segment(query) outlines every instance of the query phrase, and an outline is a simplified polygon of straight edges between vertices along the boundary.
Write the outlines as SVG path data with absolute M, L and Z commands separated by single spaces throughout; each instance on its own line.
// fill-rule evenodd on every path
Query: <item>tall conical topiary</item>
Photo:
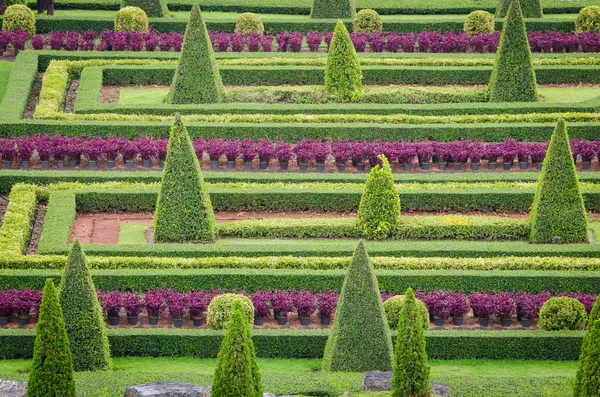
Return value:
M 70 347 L 73 357 L 73 366 L 76 371 L 86 371 L 107 370 L 111 367 L 110 348 L 102 309 L 99 303 L 95 286 L 90 276 L 84 252 L 79 241 L 75 240 L 62 275 L 60 287 L 60 300 L 66 329 L 70 342 Z
M 488 88 L 491 102 L 531 102 L 538 101 L 536 77 L 533 67 L 531 54 L 522 13 L 520 0 L 512 0 L 503 28 Z
M 580 366 L 581 375 L 578 371 L 576 382 L 574 397 L 596 397 L 600 396 L 600 320 L 596 320 L 591 327 L 589 327 L 585 337 L 588 341 L 583 343 L 581 356 L 586 359 L 580 362 Z
M 404 305 L 400 312 L 394 356 L 394 361 L 392 383 L 392 397 L 402 397 L 427 396 L 431 391 L 429 379 L 430 371 L 426 350 L 426 346 L 422 316 L 412 289 L 408 288 L 405 297 Z
M 364 242 L 360 241 L 357 247 L 343 284 L 332 328 L 326 344 L 322 365 L 323 371 L 354 372 L 362 372 L 374 370 L 381 371 L 391 371 L 392 367 L 393 348 L 378 284 L 371 262 L 365 248 Z
M 587 390 L 584 392 L 582 389 L 585 376 L 585 366 L 589 358 L 590 346 L 593 342 L 593 334 L 592 330 L 595 326 L 596 321 L 600 319 L 600 296 L 598 296 L 588 318 L 587 329 L 582 345 L 579 361 L 579 367 L 576 375 L 576 379 L 574 385 L 574 390 L 573 397 L 588 397 Z M 590 383 L 586 382 L 586 389 Z
M 325 85 L 325 90 L 329 93 L 336 96 L 339 102 L 355 101 L 359 97 L 362 92 L 362 74 L 358 58 L 353 43 L 345 26 L 340 19 L 335 27 L 327 58 L 324 81 Z
M 353 19 L 356 15 L 356 8 L 354 0 L 314 0 L 310 16 L 316 19 Z
M 581 192 L 564 119 L 560 119 L 552 135 L 548 149 L 543 163 L 543 167 L 538 179 L 537 188 L 531 210 L 529 220 L 531 229 L 530 234 L 530 241 L 534 243 L 552 243 L 555 235 L 560 237 L 560 243 L 581 243 L 588 242 L 587 217 Z
M 361 199 L 358 212 L 357 227 L 361 235 L 369 239 L 380 239 L 389 237 L 398 226 L 400 213 L 400 201 L 398 192 L 395 186 L 392 171 L 389 162 L 385 156 L 379 155 L 383 165 L 378 165 L 372 168 L 363 193 Z
M 543 9 L 541 0 L 521 0 L 521 6 L 524 18 L 543 18 Z M 496 10 L 496 17 L 500 18 L 504 18 L 507 14 L 512 0 L 499 0 L 499 4 Z
M 180 58 L 167 99 L 167 103 L 180 104 L 218 103 L 223 101 L 224 89 L 220 74 L 215 59 L 209 35 L 201 14 L 198 4 L 194 3 L 186 29 Z
M 62 312 L 57 291 L 52 280 L 48 278 L 45 285 L 40 308 L 38 321 L 36 325 L 36 336 L 31 371 L 29 375 L 26 393 L 26 397 L 76 397 L 76 391 L 74 379 L 72 358 Z
M 250 328 L 240 301 L 236 301 L 233 306 L 231 315 L 229 319 L 225 336 L 221 344 L 210 397 L 263 397 L 261 378 L 256 358 L 255 349 L 251 337 Z
M 207 189 L 203 179 L 198 159 L 193 148 L 192 142 L 178 113 L 176 115 L 174 124 L 171 129 L 162 181 L 157 201 L 154 220 L 154 240 L 158 242 L 173 242 L 196 241 L 212 242 L 215 238 L 215 219 L 213 209 Z

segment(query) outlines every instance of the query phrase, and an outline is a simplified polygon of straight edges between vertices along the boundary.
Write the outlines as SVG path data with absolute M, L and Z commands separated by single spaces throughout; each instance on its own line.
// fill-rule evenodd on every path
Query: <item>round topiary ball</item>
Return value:
M 149 27 L 149 23 L 147 15 L 141 8 L 128 6 L 123 8 L 118 11 L 115 17 L 114 26 L 115 26 L 114 30 L 122 32 L 135 32 L 146 33 Z
M 578 33 L 582 33 L 586 32 L 593 33 L 600 33 L 600 6 L 588 6 L 581 9 L 575 21 L 576 31 Z
M 15 4 L 8 7 L 5 11 L 2 22 L 2 30 L 13 32 L 20 30 L 23 30 L 31 36 L 35 34 L 36 30 L 35 21 L 35 17 L 32 11 L 27 6 L 20 4 Z
M 397 295 L 387 299 L 384 303 L 384 308 L 389 328 L 393 330 L 397 328 L 399 319 L 400 311 L 404 305 L 405 297 L 404 295 Z M 429 329 L 430 322 L 429 321 L 429 314 L 426 305 L 421 301 L 417 299 L 417 303 L 423 320 L 423 325 L 425 330 Z
M 587 320 L 587 314 L 584 305 L 576 299 L 565 297 L 554 297 L 545 302 L 540 311 L 538 324 L 541 329 L 549 331 L 560 330 L 579 330 L 583 329 Z
M 261 19 L 257 14 L 246 12 L 239 16 L 236 22 L 235 33 L 242 34 L 257 33 L 262 35 L 264 32 L 264 27 L 263 23 Z
M 466 18 L 464 24 L 464 32 L 471 35 L 484 34 L 489 34 L 495 32 L 495 22 L 494 17 L 491 13 L 482 10 L 478 10 L 470 13 Z
M 250 324 L 252 324 L 254 319 L 254 307 L 251 300 L 247 297 L 240 294 L 228 293 L 226 294 L 218 295 L 212 299 L 208 307 L 207 314 L 207 327 L 211 329 L 222 329 L 226 328 L 233 306 L 236 301 L 240 301 Z
M 379 14 L 375 11 L 371 9 L 363 9 L 356 14 L 353 24 L 353 31 L 356 33 L 371 33 L 378 32 L 382 31 L 382 20 Z

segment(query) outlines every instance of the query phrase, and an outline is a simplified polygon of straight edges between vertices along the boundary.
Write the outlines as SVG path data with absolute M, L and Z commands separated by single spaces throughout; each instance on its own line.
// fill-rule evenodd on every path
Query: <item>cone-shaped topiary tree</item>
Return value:
M 169 12 L 167 5 L 165 0 L 122 0 L 121 8 L 131 6 L 140 8 L 145 11 L 149 18 L 158 17 L 163 17 L 168 16 Z
M 588 397 L 587 391 L 583 393 L 582 389 L 585 375 L 585 365 L 588 359 L 589 350 L 589 346 L 593 343 L 592 339 L 593 335 L 592 330 L 595 326 L 596 321 L 600 319 L 600 296 L 598 296 L 588 318 L 587 329 L 582 345 L 581 352 L 579 359 L 579 367 L 576 375 L 576 379 L 574 385 L 574 390 L 573 397 Z
M 310 16 L 316 19 L 353 19 L 356 15 L 356 9 L 354 0 L 314 0 Z
M 538 101 L 536 77 L 533 67 L 531 54 L 520 4 L 520 0 L 512 0 L 503 28 L 488 88 L 491 102 L 531 102 Z
M 428 364 L 427 354 L 425 349 L 426 345 L 422 316 L 412 288 L 408 288 L 405 296 L 404 305 L 400 312 L 394 356 L 393 374 L 392 381 L 392 397 L 428 396 L 431 391 L 429 380 L 430 368 Z
M 543 18 L 543 11 L 542 4 L 541 0 L 521 0 L 521 6 L 524 18 Z M 507 14 L 512 0 L 500 0 L 498 7 L 496 10 L 496 17 L 500 18 L 504 18 Z
M 560 243 L 581 243 L 588 242 L 587 217 L 581 192 L 564 119 L 560 119 L 552 135 L 540 175 L 538 179 L 536 192 L 531 209 L 529 220 L 531 229 L 530 234 L 530 241 L 534 243 L 552 243 L 554 236 L 560 236 Z
M 218 354 L 218 363 L 215 371 L 211 394 L 212 397 L 263 397 L 261 378 L 256 358 L 255 349 L 251 338 L 250 327 L 243 310 L 241 302 L 236 301 L 233 306 L 231 315 L 228 322 L 227 329 Z
M 74 378 L 72 357 L 57 291 L 52 280 L 48 278 L 45 285 L 37 323 L 32 366 L 27 385 L 26 397 L 76 397 L 76 392 Z
M 73 366 L 76 371 L 86 371 L 107 370 L 111 367 L 110 348 L 102 309 L 99 303 L 95 286 L 90 276 L 84 252 L 79 241 L 75 240 L 62 275 L 60 287 L 60 300 L 66 329 L 70 342 L 70 347 L 73 357 Z
M 596 320 L 591 327 L 589 327 L 585 337 L 588 341 L 583 343 L 581 356 L 585 358 L 580 364 L 580 368 L 581 374 L 577 374 L 574 397 L 598 397 L 600 394 L 600 320 Z
M 332 328 L 326 344 L 322 365 L 323 371 L 342 372 L 361 372 L 374 370 L 383 371 L 390 371 L 392 367 L 393 348 L 378 284 L 371 262 L 365 248 L 364 242 L 360 241 L 357 247 L 343 284 Z
M 326 92 L 336 96 L 339 102 L 355 101 L 362 92 L 362 73 L 360 68 L 359 61 L 354 46 L 347 30 L 341 19 L 335 27 L 333 37 L 331 41 L 326 63 L 325 75 L 324 79 Z
M 218 103 L 223 101 L 224 89 L 220 74 L 215 59 L 209 35 L 201 14 L 198 4 L 194 2 L 186 29 L 180 58 L 167 99 L 167 103 L 180 104 Z
M 215 238 L 215 219 L 213 209 L 207 189 L 203 179 L 198 159 L 193 148 L 192 142 L 178 113 L 176 115 L 174 124 L 171 129 L 161 186 L 157 201 L 154 220 L 154 240 L 158 242 L 172 242 L 197 241 L 212 242 Z
M 372 168 L 363 193 L 361 199 L 358 212 L 357 225 L 359 232 L 363 237 L 370 239 L 380 239 L 389 237 L 398 226 L 400 213 L 400 201 L 398 192 L 395 186 L 392 171 L 389 163 L 387 159 L 384 155 L 379 155 L 383 165 L 377 165 Z

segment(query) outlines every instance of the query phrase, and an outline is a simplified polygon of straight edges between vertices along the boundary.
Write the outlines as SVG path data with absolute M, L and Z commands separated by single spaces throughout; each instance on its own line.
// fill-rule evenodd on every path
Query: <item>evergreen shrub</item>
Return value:
M 339 102 L 356 101 L 362 92 L 362 74 L 357 54 L 353 43 L 345 26 L 340 19 L 336 25 L 328 53 L 324 78 L 325 90 L 329 93 L 336 96 Z
M 354 19 L 353 25 L 353 29 L 354 33 L 368 33 L 381 32 L 383 28 L 382 20 L 379 14 L 375 11 L 371 9 L 363 9 L 357 13 Z
M 582 8 L 579 13 L 575 21 L 576 33 L 600 33 L 600 5 L 595 5 Z
M 356 9 L 354 0 L 314 0 L 311 10 L 310 18 L 321 19 L 350 19 L 355 17 L 356 13 Z
M 20 30 L 24 30 L 31 36 L 36 33 L 36 24 L 34 13 L 26 5 L 20 4 L 15 4 L 6 8 L 5 12 L 2 19 L 2 30 L 13 32 Z
M 544 303 L 540 311 L 538 324 L 541 329 L 547 331 L 570 330 L 580 330 L 584 328 L 587 318 L 587 314 L 584 305 L 576 299 L 565 297 L 553 297 Z
M 169 12 L 167 5 L 165 0 L 122 0 L 121 8 L 130 7 L 136 7 L 142 9 L 146 13 L 147 17 L 151 18 L 158 17 L 163 17 L 168 16 Z
M 490 13 L 486 11 L 481 10 L 477 10 L 472 12 L 468 14 L 465 20 L 463 29 L 465 33 L 472 35 L 485 34 L 492 34 L 495 30 L 495 21 L 494 16 Z
M 588 360 L 600 361 L 600 357 L 594 357 L 590 354 L 593 350 L 592 346 L 597 346 L 600 336 L 595 328 L 599 328 L 600 324 L 596 322 L 600 319 L 600 296 L 596 300 L 588 318 L 587 329 L 582 345 L 579 360 L 579 366 L 574 384 L 574 390 L 573 397 L 582 397 L 595 396 L 589 391 L 592 384 L 596 391 L 600 388 L 598 374 L 590 378 L 590 370 L 594 363 L 588 365 Z
M 231 293 L 227 293 L 214 297 L 211 301 L 208 307 L 206 320 L 207 322 L 207 327 L 211 329 L 224 329 L 227 325 L 232 313 L 233 307 L 236 302 L 240 302 L 241 305 L 248 324 L 252 324 L 254 319 L 254 307 L 251 300 L 244 295 Z
M 384 308 L 389 328 L 396 331 L 399 322 L 401 309 L 404 307 L 405 299 L 405 295 L 396 295 L 384 301 Z M 427 308 L 425 304 L 421 301 L 417 299 L 416 301 L 419 309 L 419 313 L 422 318 L 423 322 L 423 326 L 424 330 L 428 330 L 430 324 L 429 317 L 429 313 Z
M 543 18 L 543 9 L 541 0 L 521 0 L 522 11 L 525 18 Z M 504 18 L 508 13 L 509 8 L 511 4 L 512 0 L 499 0 L 499 5 L 496 11 L 496 16 L 500 18 Z
M 119 10 L 115 16 L 114 27 L 114 31 L 125 32 L 133 32 L 148 33 L 149 25 L 148 17 L 144 11 L 138 7 L 129 6 Z
M 241 14 L 238 18 L 236 22 L 235 33 L 242 34 L 258 33 L 262 35 L 264 32 L 264 25 L 259 15 L 250 12 L 246 12 Z

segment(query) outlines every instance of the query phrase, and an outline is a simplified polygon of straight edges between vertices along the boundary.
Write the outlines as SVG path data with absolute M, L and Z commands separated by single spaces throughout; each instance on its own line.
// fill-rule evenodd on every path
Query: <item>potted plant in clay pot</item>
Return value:
M 248 138 L 241 141 L 241 157 L 244 163 L 244 167 L 246 171 L 252 170 L 252 165 L 254 160 L 258 154 L 256 146 L 254 141 Z
M 292 312 L 294 308 L 294 304 L 289 292 L 277 290 L 271 294 L 271 301 L 273 309 L 275 319 L 277 320 L 278 324 L 284 326 L 287 322 L 287 317 L 288 313 Z
M 506 172 L 511 169 L 518 152 L 519 145 L 513 138 L 509 138 L 509 139 L 501 143 L 500 144 L 501 155 L 503 164 L 503 168 Z
M 421 170 L 429 170 L 434 152 L 434 147 L 432 141 L 423 141 L 415 144 L 416 151 L 417 153 L 417 157 Z
M 139 151 L 138 146 L 136 141 L 128 140 L 123 140 L 121 148 L 124 162 L 125 162 L 128 169 L 133 169 L 135 165 L 135 160 L 139 155 Z
M 500 144 L 493 142 L 485 145 L 485 158 L 488 163 L 488 170 L 496 170 L 497 166 L 498 160 L 501 156 Z
M 356 142 L 352 144 L 351 149 L 351 155 L 352 165 L 357 168 L 359 172 L 365 172 L 366 146 L 366 142 L 364 141 L 362 142 Z
M 483 141 L 475 141 L 470 143 L 468 150 L 468 158 L 469 156 L 471 170 L 478 171 L 480 167 L 481 161 L 485 155 L 485 147 Z
M 417 155 L 417 146 L 409 142 L 403 142 L 396 146 L 397 148 L 396 153 L 395 153 L 399 163 L 402 164 L 404 171 L 410 171 L 412 168 L 412 164 L 414 160 Z M 394 164 L 391 161 L 390 164 Z
M 596 154 L 596 149 L 595 145 L 591 142 L 587 140 L 581 140 L 579 147 L 580 154 L 582 161 L 582 165 L 584 170 L 589 170 L 591 167 L 591 163 Z
M 531 145 L 526 142 L 517 142 L 517 157 L 519 164 L 519 170 L 527 170 L 529 167 L 529 161 L 531 154 Z
M 2 158 L 4 169 L 11 169 L 13 161 L 17 160 L 17 156 L 16 145 L 12 139 L 4 139 L 0 141 L 0 157 Z
M 102 159 L 103 155 L 103 147 L 104 143 L 102 139 L 95 137 L 85 143 L 83 150 L 83 154 L 86 159 L 87 157 L 88 164 L 89 169 L 97 169 L 97 162 Z
M 204 291 L 191 291 L 188 295 L 188 310 L 194 326 L 198 327 L 202 325 L 203 315 L 206 312 L 208 304 L 207 301 L 207 297 Z
M 51 161 L 54 151 L 54 149 L 51 142 L 51 138 L 46 135 L 36 135 L 34 138 L 34 145 L 38 155 L 42 169 L 49 169 L 50 159 Z
M 164 312 L 166 308 L 166 304 L 164 296 L 162 290 L 157 290 L 153 291 L 147 291 L 144 298 L 144 304 L 146 312 L 148 316 L 148 321 L 150 325 L 154 326 L 158 324 L 160 314 Z
M 258 140 L 256 145 L 257 149 L 257 152 L 259 160 L 259 170 L 266 170 L 268 167 L 270 161 L 273 157 L 275 153 L 275 148 L 272 142 L 263 140 Z
M 524 293 L 516 293 L 515 296 L 516 310 L 517 314 L 517 318 L 521 323 L 523 327 L 527 327 L 531 326 L 532 320 L 538 316 L 541 306 L 538 306 L 538 303 L 536 295 Z
M 118 291 L 111 291 L 103 294 L 99 294 L 100 302 L 103 309 L 106 312 L 109 323 L 112 326 L 118 326 L 120 321 L 119 313 L 123 304 L 123 299 L 122 294 Z
M 483 327 L 487 327 L 489 323 L 489 318 L 496 313 L 496 309 L 495 302 L 492 296 L 487 293 L 473 293 L 468 296 L 469 301 L 475 317 L 478 317 L 479 325 Z
M 435 326 L 442 326 L 444 321 L 449 318 L 450 314 L 450 306 L 449 293 L 445 291 L 437 291 L 430 294 L 427 300 L 430 304 L 431 308 L 431 313 L 433 317 L 433 322 Z
M 104 141 L 103 152 L 106 157 L 107 163 L 107 168 L 111 169 L 115 167 L 117 158 L 120 154 L 122 145 L 123 145 L 123 140 L 119 138 L 115 137 L 110 137 Z
M 336 141 L 331 144 L 331 149 L 332 155 L 335 161 L 338 171 L 341 172 L 345 171 L 345 167 L 347 162 L 351 157 L 352 143 L 349 141 Z
M 275 147 L 275 156 L 279 162 L 280 170 L 284 171 L 288 169 L 289 165 L 289 161 L 293 158 L 293 152 L 292 148 L 290 144 L 286 142 L 278 141 Z
M 467 313 L 468 314 L 471 310 L 470 304 L 468 300 L 464 295 L 459 293 L 451 292 L 448 297 L 449 299 L 450 311 L 450 315 L 452 318 L 454 326 L 459 326 L 463 325 L 464 317 Z
M 0 326 L 5 326 L 8 324 L 8 320 L 11 316 L 14 305 L 15 293 L 17 292 L 14 290 L 10 290 L 8 291 L 0 291 Z
M 300 322 L 302 326 L 308 326 L 310 322 L 310 316 L 317 310 L 317 306 L 315 296 L 312 292 L 306 291 L 301 291 L 293 294 L 294 305 L 296 309 Z
M 271 293 L 267 291 L 258 291 L 250 295 L 250 300 L 252 301 L 254 308 L 254 325 L 260 326 L 264 324 L 264 319 L 270 316 L 270 307 Z
M 227 169 L 235 169 L 235 163 L 237 159 L 240 155 L 240 141 L 237 139 L 233 139 L 225 142 L 224 147 L 224 154 L 226 158 L 227 162 Z
M 32 309 L 35 291 L 28 289 L 22 290 L 16 291 L 12 310 L 18 317 L 18 322 L 20 327 L 26 326 L 29 322 L 31 309 Z
M 159 162 L 159 166 L 160 168 L 164 168 L 164 164 L 166 159 L 168 143 L 168 138 L 162 138 L 164 139 L 159 139 L 155 141 L 156 153 L 157 158 Z M 202 157 L 198 157 L 201 166 Z
M 223 139 L 212 139 L 206 142 L 206 151 L 209 156 L 212 169 L 218 169 L 219 165 L 219 161 L 224 152 L 225 148 L 224 146 L 225 144 Z
M 17 155 L 17 160 L 20 161 L 21 167 L 24 169 L 29 169 L 30 163 L 31 158 L 35 149 L 34 138 L 30 137 L 21 137 L 16 139 Z
M 496 310 L 496 315 L 500 318 L 502 326 L 507 327 L 511 326 L 511 317 L 515 314 L 516 308 L 514 299 L 511 293 L 503 292 L 494 295 L 493 297 L 495 302 Z
M 450 160 L 450 148 L 449 143 L 443 142 L 438 142 L 434 144 L 436 156 L 438 163 L 438 168 L 441 170 L 446 170 L 448 165 L 448 161 Z
M 469 150 L 470 142 L 461 140 L 448 143 L 448 157 L 453 166 L 453 170 L 462 170 L 463 164 L 468 160 L 469 154 Z
M 538 171 L 541 171 L 543 165 L 543 161 L 546 155 L 547 147 L 547 143 L 539 143 L 535 142 L 531 144 L 531 154 L 530 154 L 532 162 L 536 167 Z
M 173 291 L 169 291 L 167 298 L 167 302 L 169 313 L 172 319 L 173 319 L 173 323 L 176 328 L 181 328 L 183 325 L 183 320 L 185 313 L 187 297 L 186 294 Z
M 157 153 L 156 145 L 153 139 L 148 137 L 142 137 L 137 140 L 137 145 L 140 155 L 142 162 L 144 168 L 151 168 L 152 162 L 156 157 Z
M 67 147 L 67 152 L 68 166 L 71 168 L 75 168 L 80 162 L 81 156 L 83 152 L 83 140 L 80 138 L 70 138 Z
M 337 306 L 338 298 L 338 294 L 331 291 L 327 291 L 329 292 L 317 294 L 317 307 L 319 318 L 320 316 L 321 324 L 327 326 L 331 324 L 331 318 L 335 312 Z
M 123 305 L 126 312 L 128 321 L 128 325 L 137 325 L 138 319 L 139 314 L 143 311 L 144 305 L 143 301 L 140 295 L 136 293 L 131 292 L 123 295 Z
M 307 170 L 309 161 L 313 159 L 313 152 L 312 143 L 308 138 L 297 143 L 293 149 L 294 153 L 295 153 L 297 162 L 301 172 Z
M 323 172 L 325 168 L 325 162 L 329 156 L 330 152 L 327 142 L 322 142 L 318 141 L 312 143 L 312 151 L 313 157 L 316 162 L 317 172 Z

